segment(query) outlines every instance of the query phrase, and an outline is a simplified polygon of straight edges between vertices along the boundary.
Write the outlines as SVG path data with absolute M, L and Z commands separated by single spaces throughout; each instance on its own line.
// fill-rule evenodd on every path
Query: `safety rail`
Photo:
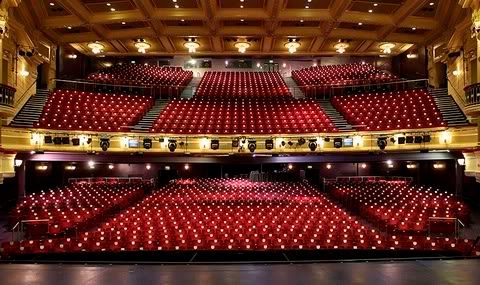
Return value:
M 402 80 L 382 82 L 370 82 L 365 84 L 353 85 L 334 85 L 330 84 L 312 85 L 307 85 L 290 88 L 290 92 L 295 95 L 297 91 L 296 89 L 300 90 L 306 97 L 317 99 L 328 99 L 336 95 L 346 95 L 365 92 L 384 92 L 397 91 L 410 89 L 429 88 L 429 83 L 428 79 L 417 79 L 415 80 Z
M 464 89 L 465 93 L 466 104 L 467 106 L 470 105 L 480 104 L 480 83 L 476 83 L 465 87 Z
M 0 105 L 2 105 L 10 107 L 14 107 L 15 100 L 15 96 L 16 90 L 15 88 L 4 84 L 0 84 Z
M 151 96 L 155 98 L 179 98 L 183 93 L 194 94 L 196 89 L 193 87 L 165 85 L 131 85 L 113 84 L 99 83 L 94 81 L 82 80 L 67 80 L 54 78 L 51 85 L 56 89 L 69 89 L 87 92 L 115 92 Z
M 396 182 L 409 183 L 413 182 L 413 178 L 411 177 L 395 176 L 337 176 L 339 177 L 329 179 L 325 178 L 323 183 L 334 182 L 339 182 L 343 181 L 354 182 L 380 182 L 378 181 L 385 182 Z
M 442 235 L 449 235 L 454 234 L 455 238 L 459 238 L 459 234 L 460 226 L 465 229 L 465 224 L 461 220 L 457 218 L 447 217 L 428 217 L 428 234 L 429 236 L 437 234 Z
M 69 178 L 68 181 L 69 184 L 78 183 L 124 183 L 143 182 L 153 182 L 153 179 L 144 179 L 141 177 L 88 177 L 86 178 Z

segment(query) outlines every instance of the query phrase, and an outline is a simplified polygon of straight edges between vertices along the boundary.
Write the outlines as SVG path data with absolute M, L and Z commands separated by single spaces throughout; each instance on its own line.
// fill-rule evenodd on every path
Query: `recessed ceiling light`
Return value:
M 299 21 L 302 23 L 305 21 L 302 19 Z
M 114 8 L 109 9 L 113 12 L 117 10 Z
M 121 22 L 122 25 L 125 25 L 127 23 L 125 22 Z
M 307 5 L 306 4 L 305 9 L 309 9 L 309 6 Z
M 50 6 L 54 6 L 56 4 L 54 2 L 50 2 L 49 4 Z
M 244 6 L 242 5 L 240 5 L 240 8 L 244 8 Z
M 374 3 L 373 6 L 377 7 L 378 5 L 378 3 Z
M 244 2 L 244 0 L 240 0 L 240 2 Z
M 177 4 L 176 3 L 175 8 L 179 8 L 179 5 Z
M 371 9 L 367 11 L 370 13 L 372 13 L 374 11 Z
M 178 1 L 176 0 L 171 0 L 174 2 L 172 3 L 176 3 Z
M 181 22 L 185 22 L 185 20 L 183 19 L 181 19 Z
M 432 6 L 436 3 L 433 2 L 430 2 L 429 5 Z
M 412 31 L 413 29 L 415 32 L 416 28 L 417 27 L 412 27 Z
M 111 3 L 106 3 L 107 6 L 111 6 Z
M 311 0 L 306 1 L 309 2 L 309 3 L 313 1 Z
M 361 26 L 364 24 L 361 22 L 359 22 L 358 25 Z
M 68 26 L 67 29 L 71 30 L 73 28 L 70 26 Z
M 244 22 L 244 19 L 240 19 L 241 22 Z

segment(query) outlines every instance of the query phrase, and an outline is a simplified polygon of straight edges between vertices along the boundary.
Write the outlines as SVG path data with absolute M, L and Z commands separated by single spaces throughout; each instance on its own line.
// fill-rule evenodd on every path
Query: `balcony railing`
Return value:
M 2 105 L 10 107 L 14 107 L 14 99 L 15 97 L 16 89 L 10 86 L 2 84 L 0 84 L 0 105 Z
M 476 83 L 468 86 L 464 88 L 466 101 L 467 106 L 470 105 L 480 104 L 480 83 Z

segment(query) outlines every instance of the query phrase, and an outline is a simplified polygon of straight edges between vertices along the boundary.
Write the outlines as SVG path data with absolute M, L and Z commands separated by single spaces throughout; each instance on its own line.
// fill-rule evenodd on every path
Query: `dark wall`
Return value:
M 402 78 L 411 79 L 423 79 L 428 78 L 428 74 L 427 57 L 426 50 L 423 46 L 417 49 L 419 50 L 411 51 L 409 50 L 392 58 L 392 69 L 394 73 Z M 410 52 L 415 52 L 419 56 L 416 58 L 409 59 L 407 56 Z

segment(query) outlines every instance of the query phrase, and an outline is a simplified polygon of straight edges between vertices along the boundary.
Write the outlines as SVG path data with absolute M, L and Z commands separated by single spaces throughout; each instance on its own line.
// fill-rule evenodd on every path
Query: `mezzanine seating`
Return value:
M 400 91 L 390 92 L 359 94 L 344 96 L 334 96 L 331 100 L 333 106 L 343 115 L 346 120 L 358 130 L 370 131 L 385 130 L 414 129 L 444 127 L 446 126 L 432 96 L 425 89 L 413 89 Z
M 34 127 L 51 129 L 72 130 L 99 131 L 129 131 L 129 127 L 135 125 L 151 107 L 154 103 L 154 99 L 148 96 L 136 95 L 116 94 L 67 90 L 55 90 L 49 97 L 39 121 Z
M 140 251 L 227 250 L 319 250 L 328 249 L 411 250 L 428 250 L 453 251 L 459 253 L 469 253 L 473 243 L 469 240 L 396 235 L 388 237 L 362 223 L 307 184 L 290 182 L 254 182 L 238 179 L 184 179 L 172 182 L 145 198 L 140 202 L 110 218 L 94 229 L 80 233 L 78 238 L 64 238 L 41 240 L 27 240 L 2 244 L 3 255 L 55 253 Z
M 416 186 L 403 182 L 335 182 L 327 185 L 333 196 L 344 205 L 358 213 L 363 217 L 374 223 L 378 223 L 392 231 L 410 234 L 425 234 L 428 229 L 429 217 L 443 218 L 457 218 L 465 223 L 469 222 L 469 211 L 466 205 L 449 193 L 423 186 Z
M 196 92 L 196 96 L 227 97 L 249 97 L 292 96 L 285 82 L 279 72 L 206 72 L 203 77 Z
M 168 66 L 162 67 L 150 65 L 132 64 L 127 64 L 123 65 L 117 65 L 89 75 L 86 79 L 99 83 L 120 85 L 143 86 L 157 86 L 180 87 L 188 85 L 188 84 L 193 77 L 193 72 L 184 70 L 180 67 L 170 67 Z
M 27 196 L 12 212 L 9 223 L 14 224 L 23 220 L 27 220 L 34 224 L 35 221 L 48 220 L 48 234 L 58 235 L 76 226 L 90 224 L 95 221 L 101 220 L 105 215 L 113 210 L 121 209 L 127 206 L 132 201 L 140 199 L 144 194 L 142 183 L 110 183 L 99 182 L 95 183 L 76 183 L 60 188 Z M 35 233 L 29 232 L 28 234 L 35 236 Z
M 351 64 L 316 66 L 292 71 L 292 77 L 301 88 L 307 97 L 316 94 L 325 94 L 330 90 L 332 86 L 347 86 L 383 83 L 393 81 L 398 79 L 398 77 L 378 70 L 371 64 L 353 63 Z
M 338 131 L 318 103 L 309 99 L 297 99 L 287 96 L 278 97 L 226 98 L 211 98 L 195 97 L 191 99 L 175 99 L 170 102 L 157 119 L 153 126 L 152 132 L 184 134 L 277 134 L 333 132 Z

